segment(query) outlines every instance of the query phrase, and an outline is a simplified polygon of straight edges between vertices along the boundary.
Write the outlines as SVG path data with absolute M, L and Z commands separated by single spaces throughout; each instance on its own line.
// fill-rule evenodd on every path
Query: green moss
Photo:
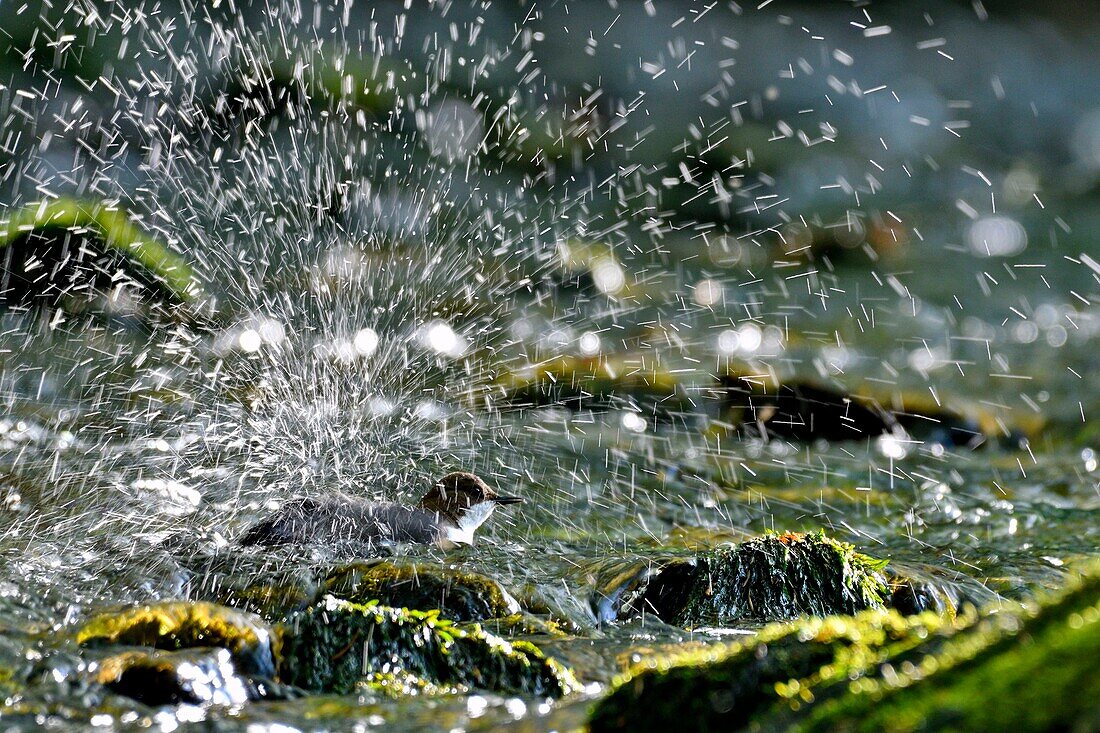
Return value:
M 460 694 L 467 689 L 460 686 L 435 684 L 421 677 L 402 669 L 396 669 L 386 672 L 373 672 L 362 677 L 357 684 L 357 691 L 377 693 L 386 697 L 398 699 L 413 696 L 435 696 Z
M 591 716 L 590 729 L 594 732 L 627 729 L 653 729 L 665 725 L 687 730 L 733 730 L 748 723 L 755 714 L 787 699 L 802 700 L 825 681 L 850 678 L 915 647 L 948 623 L 932 613 L 907 618 L 891 611 L 871 610 L 854 617 L 812 618 L 793 623 L 771 625 L 747 641 L 692 649 L 684 653 L 647 659 L 616 680 L 611 694 L 597 704 Z
M 887 563 L 856 552 L 853 546 L 828 538 L 823 533 L 770 535 L 736 545 L 721 547 L 697 556 L 697 571 L 685 604 L 674 620 L 680 625 L 722 624 L 739 619 L 773 620 L 808 615 L 852 614 L 865 609 L 881 607 L 889 590 L 882 571 Z
M 1096 660 L 1100 658 L 1100 565 L 1093 565 L 1089 575 L 1075 582 L 1060 598 L 1030 612 L 993 614 L 949 640 L 942 649 L 911 664 L 896 666 L 888 674 L 844 684 L 845 695 L 813 707 L 805 718 L 792 724 L 791 731 L 976 731 L 1009 730 L 1017 731 L 1100 730 L 1100 676 L 1096 672 Z
M 507 616 L 490 619 L 480 622 L 479 627 L 493 634 L 507 636 L 526 635 L 530 636 L 541 635 L 553 637 L 562 637 L 567 635 L 559 623 L 551 619 L 524 612 L 519 612 Z M 471 628 L 470 624 L 464 624 L 462 628 Z
M 452 568 L 422 564 L 400 565 L 387 561 L 372 563 L 355 563 L 341 568 L 330 575 L 324 586 L 325 592 L 353 602 L 378 601 L 381 605 L 426 610 L 437 609 L 441 615 L 456 621 L 474 621 L 508 616 L 519 612 L 519 605 L 496 581 L 485 576 Z
M 281 667 L 283 680 L 308 690 L 343 693 L 353 691 L 362 680 L 376 673 L 386 674 L 400 670 L 437 685 L 469 687 L 499 692 L 559 696 L 569 693 L 578 685 L 570 672 L 526 642 L 509 643 L 476 627 L 462 630 L 436 612 L 413 611 L 382 606 L 375 603 L 358 604 L 327 596 L 324 602 L 290 618 L 284 633 L 284 653 Z
M 1076 581 L 1059 597 L 1038 608 L 1012 612 L 997 608 L 978 619 L 974 613 L 952 621 L 931 613 L 904 618 L 893 611 L 867 611 L 854 617 L 815 619 L 767 627 L 758 637 L 735 644 L 714 646 L 647 660 L 618 679 L 611 694 L 596 705 L 591 715 L 591 731 L 674 725 L 693 730 L 810 731 L 1039 731 L 1100 729 L 1100 677 L 1095 674 L 1095 660 L 1100 657 L 1100 565 L 1092 565 L 1088 575 Z
M 103 202 L 94 202 L 63 198 L 33 204 L 16 211 L 6 222 L 0 222 L 0 250 L 32 232 L 42 233 L 59 231 L 94 235 L 108 251 L 117 252 L 139 267 L 141 273 L 160 285 L 171 299 L 183 303 L 195 300 L 201 293 L 189 265 L 160 242 L 148 236 L 132 223 L 127 215 Z
M 167 650 L 175 650 L 198 647 L 221 647 L 229 650 L 238 669 L 243 673 L 275 677 L 274 657 L 278 652 L 278 639 L 260 619 L 248 613 L 205 602 L 174 601 L 126 609 L 118 612 L 99 615 L 87 622 L 77 633 L 77 642 L 82 645 L 122 645 L 151 647 Z

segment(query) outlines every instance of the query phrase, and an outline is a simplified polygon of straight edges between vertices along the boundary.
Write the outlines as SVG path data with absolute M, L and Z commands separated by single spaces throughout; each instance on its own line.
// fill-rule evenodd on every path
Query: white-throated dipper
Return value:
M 480 478 L 469 472 L 453 472 L 438 480 L 415 507 L 385 502 L 372 502 L 340 495 L 322 499 L 301 499 L 287 503 L 275 514 L 250 527 L 242 539 L 242 544 L 272 546 L 318 542 L 328 543 L 344 541 L 373 545 L 404 543 L 436 544 L 445 549 L 461 544 L 473 544 L 475 530 L 488 519 L 498 505 L 521 503 L 523 498 L 499 495 Z

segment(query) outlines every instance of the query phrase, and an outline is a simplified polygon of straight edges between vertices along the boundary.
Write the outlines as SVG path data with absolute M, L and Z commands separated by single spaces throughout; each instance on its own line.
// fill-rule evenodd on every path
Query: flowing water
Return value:
M 401 551 L 482 572 L 574 624 L 572 637 L 539 644 L 574 665 L 583 681 L 606 684 L 635 646 L 727 637 L 742 630 L 682 631 L 652 620 L 608 624 L 598 619 L 600 573 L 774 530 L 824 530 L 957 597 L 988 604 L 1054 586 L 1097 547 L 1096 336 L 1100 323 L 1095 217 L 1078 191 L 1087 175 L 1054 155 L 1023 155 L 1030 105 L 1065 101 L 1010 87 L 1020 68 L 996 71 L 982 44 L 1016 44 L 1041 58 L 1043 34 L 1022 40 L 981 13 L 933 3 L 922 9 L 723 7 L 668 3 L 503 7 L 498 3 L 435 3 L 428 7 L 272 4 L 21 7 L 3 3 L 14 59 L 4 83 L 6 201 L 13 206 L 63 195 L 115 201 L 194 265 L 204 317 L 148 327 L 54 311 L 10 309 L 0 319 L 0 594 L 1 664 L 34 653 L 62 672 L 73 660 L 27 635 L 68 630 L 97 610 L 168 597 L 226 601 L 247 584 L 301 579 L 350 559 L 339 547 L 290 552 L 236 546 L 245 527 L 289 498 L 330 492 L 414 502 L 431 478 L 461 466 L 528 503 L 496 514 L 470 549 Z M 983 416 L 990 439 L 979 450 L 894 437 L 829 444 L 741 438 L 722 428 L 713 377 L 732 368 L 765 378 L 810 380 L 885 399 L 902 394 Z M 400 701 L 323 696 L 230 709 L 88 710 L 60 671 L 51 703 L 88 727 L 149 723 L 166 731 L 189 721 L 259 731 L 282 727 L 492 729 L 508 723 L 538 731 L 575 722 L 584 706 L 476 695 Z M 619 378 L 658 370 L 679 382 L 674 419 L 629 402 L 606 411 L 501 410 L 495 383 L 562 355 L 611 358 Z M 811 232 L 833 232 L 833 250 L 813 248 Z M 1087 84 L 1077 104 L 1100 103 Z

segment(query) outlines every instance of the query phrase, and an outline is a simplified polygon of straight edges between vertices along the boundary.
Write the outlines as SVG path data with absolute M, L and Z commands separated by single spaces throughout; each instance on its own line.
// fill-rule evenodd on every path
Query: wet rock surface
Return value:
M 153 707 L 182 704 L 204 704 L 237 705 L 244 703 L 255 696 L 249 694 L 249 685 L 236 674 L 229 651 L 224 649 L 200 650 L 190 649 L 177 652 L 127 652 L 100 661 L 95 679 L 114 692 Z
M 673 374 L 649 365 L 644 358 L 624 354 L 619 356 L 593 358 L 561 357 L 531 366 L 522 371 L 506 373 L 492 385 L 489 394 L 492 404 L 503 410 L 519 410 L 556 407 L 574 411 L 600 412 L 615 409 L 635 411 L 660 423 L 671 423 L 693 411 L 695 407 L 687 390 Z
M 869 608 L 881 608 L 889 592 L 883 571 L 887 563 L 856 552 L 854 547 L 820 534 L 771 534 L 745 542 L 702 551 L 692 558 L 667 558 L 663 560 L 605 563 L 596 574 L 597 588 L 593 596 L 594 609 L 601 621 L 620 620 L 648 613 L 676 626 L 717 626 L 749 621 L 772 621 L 806 615 L 852 614 Z
M 374 603 L 356 604 L 329 596 L 320 604 L 287 620 L 281 676 L 288 682 L 308 690 L 343 693 L 350 692 L 376 674 L 407 673 L 433 685 L 458 686 L 504 693 L 521 693 L 558 697 L 573 691 L 577 685 L 571 673 L 526 642 L 508 642 L 476 627 L 461 629 L 437 613 L 391 608 Z
M 906 664 L 892 665 L 887 673 L 870 676 L 862 685 L 832 691 L 820 703 L 802 711 L 777 710 L 775 716 L 760 721 L 763 728 L 774 723 L 793 731 L 872 731 L 887 728 L 904 731 L 949 729 L 963 731 L 1014 730 L 1026 731 L 1093 730 L 1100 728 L 1100 677 L 1095 673 L 1094 660 L 1100 657 L 1100 567 L 1093 563 L 1085 575 L 1070 583 L 1069 587 L 1039 606 L 1032 604 L 1023 611 L 987 615 L 940 644 L 916 650 L 927 654 Z
M 832 389 L 815 384 L 795 382 L 769 386 L 756 379 L 727 375 L 719 378 L 723 416 L 747 432 L 800 441 L 826 440 L 831 441 L 863 440 L 897 430 L 897 423 L 891 414 L 874 404 L 865 403 Z
M 692 558 L 614 559 L 595 563 L 582 570 L 583 579 L 594 588 L 590 596 L 593 614 L 598 623 L 612 622 L 649 614 L 668 620 L 674 619 L 687 601 L 697 570 L 697 562 Z
M 340 598 L 359 603 L 376 601 L 382 605 L 408 609 L 437 610 L 441 616 L 456 621 L 478 621 L 509 616 L 520 612 L 519 604 L 494 580 L 486 576 L 451 567 L 423 564 L 401 564 L 383 561 L 372 563 L 355 563 L 340 568 L 330 574 L 323 587 L 324 591 Z
M 162 243 L 142 232 L 121 209 L 105 201 L 60 198 L 29 205 L 17 211 L 0 225 L 0 251 L 3 255 L 3 281 L 0 290 L 0 309 L 41 304 L 64 305 L 77 310 L 96 304 L 103 312 L 127 316 L 135 314 L 148 315 L 147 308 L 159 302 L 176 308 L 194 302 L 201 292 L 189 265 Z M 101 297 L 97 305 L 92 296 L 96 294 Z
M 854 547 L 819 534 L 788 533 L 767 536 L 734 546 L 718 548 L 701 555 L 686 602 L 675 618 L 680 625 L 727 623 L 736 619 L 774 620 L 804 615 L 850 614 L 869 608 L 881 607 L 887 589 L 882 572 L 887 563 L 856 552 Z
M 237 669 L 243 673 L 273 678 L 275 674 L 275 661 L 278 650 L 278 637 L 271 628 L 252 614 L 206 602 L 173 601 L 127 609 L 94 617 L 77 632 L 77 643 L 87 646 L 125 645 L 151 647 L 170 651 L 193 648 L 218 647 L 228 649 Z
M 939 618 L 931 615 L 908 621 L 893 612 L 869 611 L 852 618 L 809 619 L 791 624 L 772 625 L 745 641 L 727 645 L 717 645 L 642 661 L 618 681 L 615 691 L 596 706 L 591 721 L 592 732 L 628 729 L 636 725 L 678 725 L 690 730 L 703 730 L 716 725 L 732 731 L 744 726 L 762 710 L 801 690 L 801 680 L 819 681 L 824 676 L 846 677 L 918 644 L 944 624 Z
M 896 611 L 869 610 L 852 617 L 816 618 L 769 626 L 756 636 L 740 642 L 645 658 L 617 680 L 614 691 L 594 707 L 589 725 L 592 732 L 670 725 L 692 730 L 853 731 L 896 730 L 1093 730 L 1100 719 L 1100 685 L 1088 666 L 1100 650 L 1100 568 L 1093 566 L 1088 574 L 1042 606 L 998 612 L 973 612 L 953 620 L 930 612 L 905 618 Z

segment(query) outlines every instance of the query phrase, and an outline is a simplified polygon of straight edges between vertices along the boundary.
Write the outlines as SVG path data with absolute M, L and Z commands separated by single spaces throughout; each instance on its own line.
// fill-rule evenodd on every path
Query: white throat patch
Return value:
M 474 541 L 474 532 L 486 521 L 496 508 L 493 501 L 485 501 L 471 506 L 460 518 L 457 527 L 447 527 L 446 532 L 446 540 L 456 544 L 465 544 L 472 545 Z

